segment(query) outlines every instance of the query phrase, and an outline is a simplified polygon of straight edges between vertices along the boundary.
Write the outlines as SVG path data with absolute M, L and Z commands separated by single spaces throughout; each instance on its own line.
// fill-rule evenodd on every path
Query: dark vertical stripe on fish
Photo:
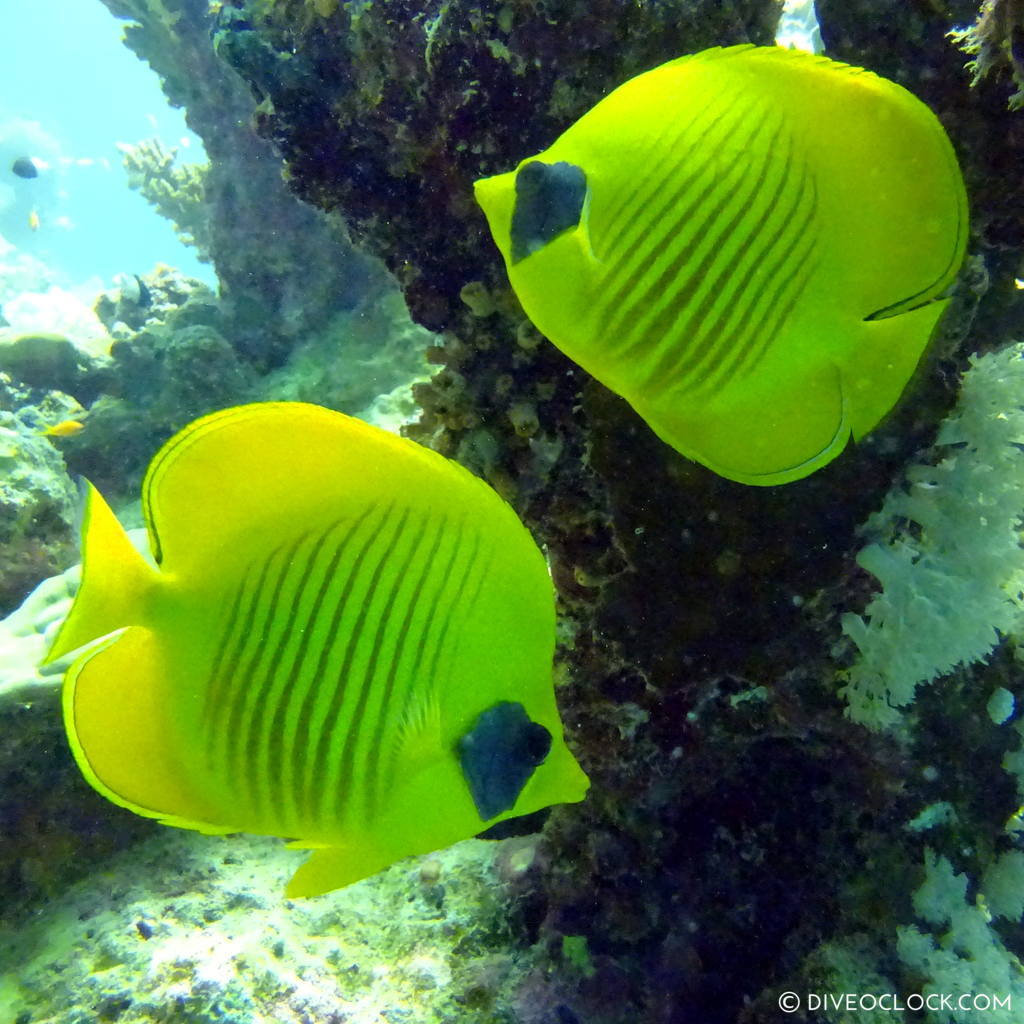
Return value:
M 389 522 L 395 509 L 393 502 L 382 513 L 357 551 L 345 579 L 336 581 L 329 590 L 334 606 L 327 632 L 327 640 L 320 651 L 311 675 L 312 684 L 304 695 L 297 720 L 293 762 L 294 766 L 294 786 L 297 818 L 308 826 L 315 824 L 312 814 L 318 764 L 313 757 L 313 716 L 322 699 L 327 700 L 333 688 L 344 690 L 346 680 L 340 675 L 333 675 L 329 680 L 324 678 L 329 658 L 337 640 L 340 625 L 350 599 L 361 578 L 364 561 Z M 350 632 L 346 642 L 350 645 L 354 642 L 354 632 Z
M 414 642 L 412 634 L 412 621 L 417 610 L 423 609 L 423 589 L 434 568 L 443 537 L 448 526 L 446 519 L 439 518 L 435 526 L 433 539 L 425 556 L 420 559 L 420 571 L 411 589 L 399 629 L 396 646 L 382 690 L 381 707 L 367 745 L 366 783 L 365 790 L 365 813 L 368 820 L 377 812 L 381 778 L 380 764 L 386 726 L 390 720 L 390 714 L 396 714 L 395 683 L 408 647 L 414 643 L 422 649 L 423 630 L 419 630 Z
M 426 519 L 421 517 L 404 553 L 399 555 L 398 548 L 411 531 L 407 530 L 409 515 L 408 509 L 397 527 L 394 540 L 380 563 L 380 577 L 387 568 L 391 582 L 381 602 L 375 587 L 372 604 L 381 604 L 376 610 L 376 625 L 368 648 L 363 642 L 366 659 L 359 685 L 346 686 L 345 706 L 339 707 L 333 720 L 326 719 L 320 738 L 317 763 L 325 764 L 328 751 L 343 746 L 336 770 L 337 784 L 333 794 L 325 793 L 321 813 L 326 820 L 332 813 L 340 817 L 347 796 L 345 780 L 355 778 L 354 766 L 359 748 L 368 753 L 365 741 L 390 710 L 379 698 L 373 710 L 370 705 L 386 636 L 396 617 L 395 607 L 398 596 L 407 579 L 411 564 L 418 554 L 426 526 Z M 365 793 L 369 769 L 367 758 L 362 758 L 361 782 Z M 390 656 L 393 661 L 395 651 L 392 645 Z
M 280 782 L 280 810 L 295 832 L 301 831 L 298 809 L 297 790 L 300 781 L 295 767 L 299 748 L 308 744 L 309 716 L 302 713 L 304 705 L 315 706 L 321 679 L 308 659 L 316 658 L 316 664 L 327 655 L 336 638 L 326 623 L 336 609 L 336 600 L 351 580 L 351 571 L 344 581 L 338 579 L 337 574 L 347 552 L 370 515 L 379 509 L 374 505 L 362 511 L 353 521 L 336 523 L 325 532 L 323 548 L 326 558 L 317 589 L 307 613 L 299 644 L 291 663 L 286 683 L 276 704 L 271 734 L 274 739 L 268 752 L 268 773 Z M 331 537 L 339 530 L 344 531 L 340 537 Z
M 736 190 L 748 181 L 746 153 L 739 153 L 721 177 L 710 182 L 700 203 L 700 222 L 689 241 L 676 249 L 654 281 L 643 287 L 642 294 L 647 298 L 639 307 L 641 312 L 632 317 L 628 329 L 624 328 L 624 309 L 608 325 L 608 337 L 613 338 L 623 357 L 642 359 L 657 334 L 652 334 L 649 323 L 653 311 L 667 309 L 676 316 L 694 298 L 704 284 L 709 271 L 719 257 L 719 248 L 747 213 L 745 198 L 737 199 Z M 760 188 L 767 165 L 765 160 L 761 179 L 755 179 L 747 190 Z M 688 266 L 702 248 L 706 251 L 695 267 Z M 730 221 L 725 220 L 726 211 L 735 204 L 736 208 Z M 677 223 L 697 217 L 697 212 L 681 216 Z M 754 133 L 754 139 L 765 129 L 763 120 Z
M 307 538 L 303 533 L 287 547 L 276 575 L 269 582 L 272 588 L 268 609 L 261 632 L 259 648 L 235 684 L 236 707 L 228 737 L 227 764 L 227 777 L 235 784 L 242 804 L 250 811 L 255 812 L 254 798 L 260 766 L 253 763 L 251 758 L 252 726 L 260 714 L 259 699 L 261 680 L 267 676 L 278 649 L 285 640 L 284 626 L 287 621 L 283 601 L 287 583 L 293 577 L 294 563 L 298 551 Z

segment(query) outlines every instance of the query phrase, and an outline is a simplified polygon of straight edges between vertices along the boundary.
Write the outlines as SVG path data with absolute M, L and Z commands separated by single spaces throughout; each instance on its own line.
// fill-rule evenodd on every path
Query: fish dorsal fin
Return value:
M 160 583 L 159 576 L 136 549 L 106 502 L 90 483 L 81 481 L 80 528 L 84 541 L 82 576 L 77 598 L 59 630 L 46 656 L 44 664 L 49 664 L 87 643 L 115 630 L 144 621 L 151 596 Z
M 715 48 L 667 62 L 651 74 L 679 74 L 678 86 L 691 94 L 758 95 L 768 111 L 785 111 L 790 130 L 813 159 L 822 238 L 833 249 L 832 262 L 843 271 L 833 291 L 848 304 L 842 312 L 858 319 L 879 319 L 896 315 L 941 297 L 956 277 L 964 255 L 968 233 L 967 197 L 953 147 L 936 115 L 907 89 L 866 69 L 799 50 L 741 44 L 733 47 Z
M 780 64 L 790 63 L 807 67 L 816 66 L 831 73 L 879 77 L 867 69 L 806 51 L 775 46 L 763 46 L 752 43 L 741 43 L 725 47 L 712 47 L 694 54 L 684 55 L 662 64 L 660 68 L 677 67 L 687 64 L 711 64 L 733 60 L 744 57 L 758 61 L 764 61 L 768 67 L 774 62 Z
M 882 319 L 899 315 L 942 297 L 955 279 L 963 261 L 968 235 L 967 197 L 955 153 L 942 124 L 928 106 L 901 85 L 861 68 L 793 50 L 769 49 L 769 53 L 750 54 L 750 62 L 765 71 L 765 96 L 789 104 L 816 162 L 823 240 L 832 250 L 832 263 L 842 270 L 835 283 L 848 304 L 843 312 L 859 319 Z M 773 67 L 779 72 L 770 78 L 766 73 Z
M 465 469 L 426 448 L 341 413 L 305 403 L 260 403 L 231 408 L 198 420 L 169 441 L 153 459 L 143 485 L 143 506 L 154 556 L 164 569 L 181 574 L 195 567 L 207 568 L 212 557 L 221 565 L 280 540 L 282 525 L 292 523 L 304 530 L 356 518 L 371 504 L 405 503 L 412 500 L 439 513 L 471 517 L 485 507 L 489 516 L 494 514 L 494 493 Z M 506 511 L 511 525 L 520 528 L 510 508 Z

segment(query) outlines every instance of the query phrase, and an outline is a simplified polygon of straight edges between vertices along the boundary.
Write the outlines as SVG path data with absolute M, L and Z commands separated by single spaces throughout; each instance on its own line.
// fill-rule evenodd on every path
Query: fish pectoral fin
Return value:
M 296 872 L 286 886 L 285 898 L 302 898 L 320 895 L 345 886 L 377 873 L 390 864 L 395 859 L 372 843 L 360 840 L 349 845 L 317 848 Z
M 436 692 L 431 689 L 416 695 L 407 708 L 397 735 L 396 746 L 396 755 L 404 770 L 433 762 L 442 750 L 441 743 L 440 705 Z

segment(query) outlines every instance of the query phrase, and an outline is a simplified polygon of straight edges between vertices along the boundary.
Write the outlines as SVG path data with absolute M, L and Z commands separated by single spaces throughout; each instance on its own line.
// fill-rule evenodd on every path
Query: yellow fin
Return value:
M 296 872 L 287 885 L 285 892 L 286 898 L 301 898 L 317 896 L 345 886 L 377 873 L 394 861 L 395 857 L 362 842 L 348 846 L 337 846 L 315 849 L 311 856 Z
M 764 393 L 738 394 L 728 403 L 684 411 L 672 405 L 651 411 L 639 401 L 635 407 L 664 441 L 723 476 L 742 483 L 761 486 L 776 485 L 800 479 L 834 459 L 844 448 L 850 436 L 850 424 L 838 369 L 827 365 L 819 373 L 791 380 L 779 379 L 767 399 Z
M 434 760 L 442 753 L 440 704 L 435 691 L 417 694 L 414 702 L 406 714 L 397 738 L 397 752 L 399 760 L 410 770 Z
M 119 629 L 143 622 L 153 589 L 160 584 L 160 577 L 143 559 L 103 498 L 93 486 L 86 482 L 86 493 L 82 523 L 83 553 L 82 579 L 71 611 L 59 630 L 43 662 L 47 665 L 86 644 Z
M 913 374 L 939 319 L 948 304 L 948 300 L 940 300 L 893 317 L 863 322 L 860 332 L 863 342 L 849 356 L 843 368 L 843 388 L 849 411 L 853 437 L 858 440 L 873 429 L 893 407 Z
M 227 409 L 195 421 L 170 440 L 153 459 L 143 484 L 143 509 L 156 562 L 181 577 L 207 574 L 212 560 L 227 575 L 234 559 L 245 559 L 251 551 L 272 546 L 280 535 L 283 518 L 310 526 L 361 513 L 371 503 L 384 505 L 390 500 L 408 501 L 409 496 L 438 511 L 493 508 L 493 498 L 486 486 L 457 464 L 413 442 L 337 412 L 306 403 L 255 403 Z M 217 515 L 197 514 L 215 507 Z
M 63 691 L 63 709 L 65 725 L 74 756 L 86 780 L 107 799 L 138 814 L 160 819 L 163 823 L 206 832 L 228 832 L 236 829 L 204 823 L 204 817 L 212 812 L 189 786 L 181 761 L 181 750 L 169 720 L 167 693 L 175 681 L 166 678 L 155 635 L 143 627 L 133 627 L 84 653 L 68 670 Z

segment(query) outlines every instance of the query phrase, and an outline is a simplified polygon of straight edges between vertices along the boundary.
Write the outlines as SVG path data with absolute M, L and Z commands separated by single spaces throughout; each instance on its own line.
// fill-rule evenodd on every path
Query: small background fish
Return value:
M 49 427 L 39 432 L 43 436 L 61 438 L 72 436 L 83 430 L 85 425 L 81 420 L 69 419 Z

